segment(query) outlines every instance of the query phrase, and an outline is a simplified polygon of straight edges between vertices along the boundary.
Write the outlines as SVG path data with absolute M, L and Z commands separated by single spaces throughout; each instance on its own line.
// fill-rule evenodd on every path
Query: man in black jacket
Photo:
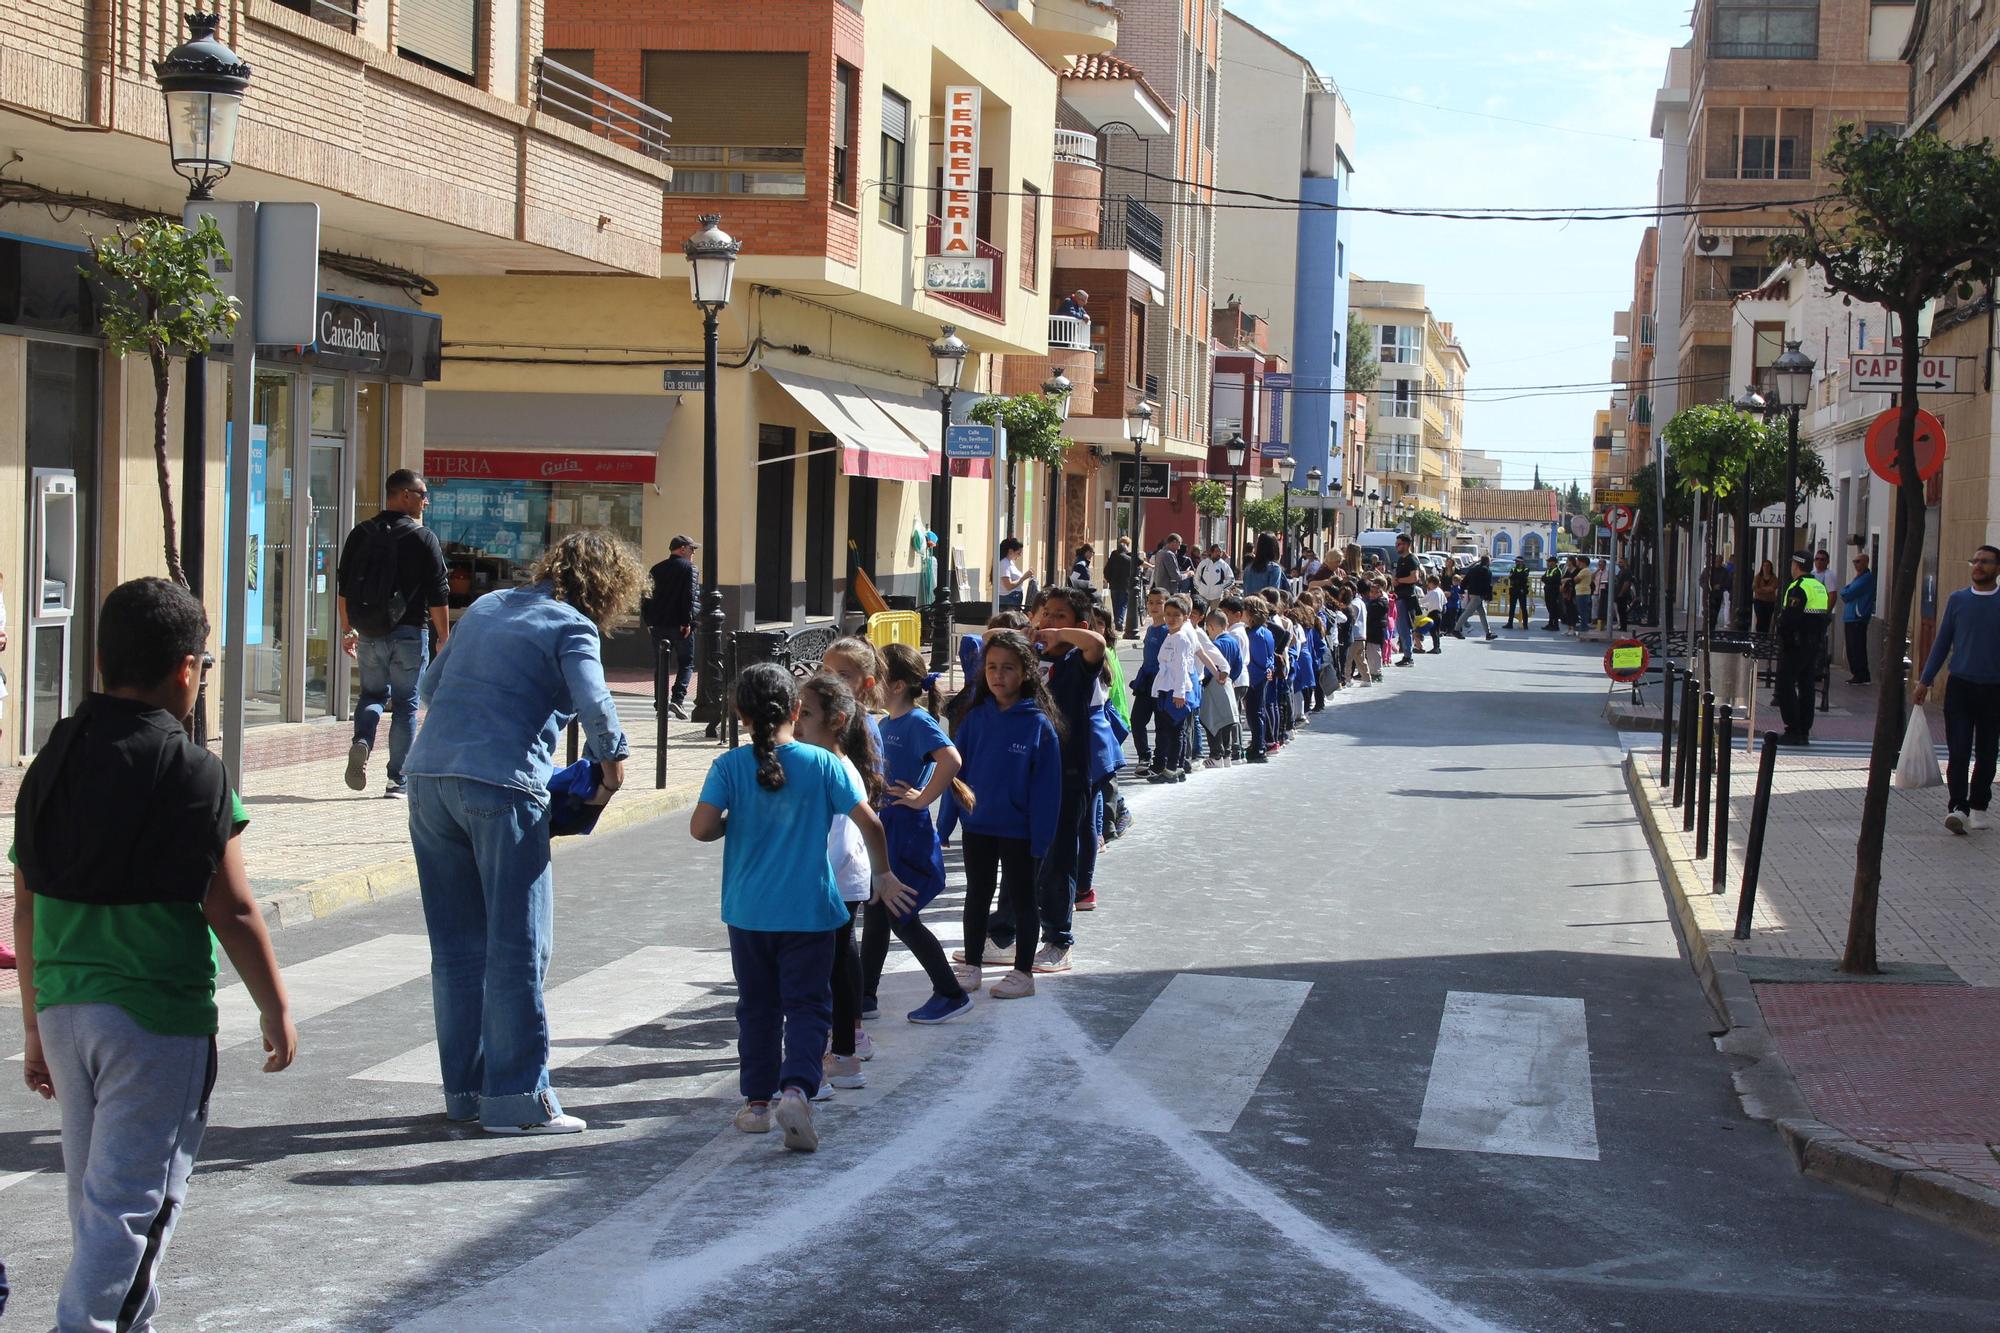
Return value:
M 641 619 L 653 639 L 656 657 L 662 644 L 672 647 L 675 673 L 668 708 L 675 718 L 686 719 L 685 701 L 693 665 L 693 630 L 700 577 L 691 557 L 700 544 L 684 535 L 676 535 L 670 540 L 669 557 L 651 568 L 651 591 L 641 604 Z
M 357 661 L 359 693 L 344 778 L 350 790 L 366 790 L 368 764 L 384 710 L 390 712 L 385 798 L 404 796 L 403 765 L 415 735 L 420 680 L 430 656 L 442 651 L 449 634 L 449 572 L 438 536 L 421 522 L 429 500 L 428 481 L 414 470 L 398 469 L 386 478 L 384 510 L 360 523 L 347 535 L 336 569 L 336 604 L 342 632 L 342 650 Z M 426 649 L 425 628 L 430 629 L 431 645 Z
M 1531 610 L 1531 577 L 1524 558 L 1516 560 L 1509 574 L 1509 599 L 1507 627 L 1512 629 L 1517 609 L 1519 614 L 1522 629 L 1530 628 Z
M 1487 602 L 1494 596 L 1490 557 L 1482 554 L 1476 563 L 1466 570 L 1463 576 L 1464 605 L 1456 626 L 1456 636 L 1464 640 L 1466 627 L 1474 613 L 1478 616 L 1485 639 L 1490 642 L 1498 637 L 1491 632 L 1487 614 Z
M 1115 626 L 1122 632 L 1126 625 L 1133 579 L 1136 571 L 1136 563 L 1128 537 L 1120 536 L 1113 551 L 1108 555 L 1104 567 L 1104 578 L 1112 599 Z

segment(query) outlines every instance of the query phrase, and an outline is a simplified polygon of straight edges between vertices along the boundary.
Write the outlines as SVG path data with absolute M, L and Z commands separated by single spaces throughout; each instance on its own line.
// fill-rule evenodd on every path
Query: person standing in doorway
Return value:
M 1915 705 L 1923 705 L 1939 672 L 1949 662 L 1950 672 L 1944 707 L 1948 747 L 1946 827 L 1955 834 L 1990 828 L 1989 810 L 1997 759 L 2000 755 L 2000 547 L 1981 545 L 1970 558 L 1971 586 L 1953 593 L 1946 602 L 1935 640 L 1912 697 Z
M 1838 593 L 1842 606 L 1842 618 L 1851 684 L 1864 685 L 1871 682 L 1869 655 L 1869 628 L 1875 597 L 1875 579 L 1867 553 L 1857 551 L 1853 558 L 1854 576 Z
M 404 793 L 404 762 L 415 735 L 419 682 L 430 654 L 442 651 L 448 638 L 448 570 L 437 535 L 420 522 L 429 500 L 428 484 L 419 473 L 401 468 L 388 476 L 383 512 L 357 525 L 345 540 L 337 569 L 338 608 L 343 650 L 359 664 L 360 693 L 345 774 L 346 786 L 355 791 L 366 790 L 368 764 L 385 706 L 391 713 L 385 797 L 400 798 Z M 426 622 L 433 638 L 427 652 L 425 637 Z
M 694 664 L 694 623 L 700 575 L 691 558 L 700 544 L 685 535 L 676 535 L 671 539 L 668 558 L 654 565 L 650 571 L 651 589 L 640 605 L 641 620 L 652 638 L 656 658 L 663 645 L 670 648 L 675 672 L 668 707 L 674 717 L 686 720 L 685 701 Z

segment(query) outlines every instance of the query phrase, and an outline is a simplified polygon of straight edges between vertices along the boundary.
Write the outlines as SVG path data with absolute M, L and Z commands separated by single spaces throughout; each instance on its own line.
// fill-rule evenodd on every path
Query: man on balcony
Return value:
M 1089 299 L 1089 292 L 1082 290 L 1077 290 L 1066 296 L 1058 309 L 1057 314 L 1067 317 L 1088 320 L 1087 304 Z

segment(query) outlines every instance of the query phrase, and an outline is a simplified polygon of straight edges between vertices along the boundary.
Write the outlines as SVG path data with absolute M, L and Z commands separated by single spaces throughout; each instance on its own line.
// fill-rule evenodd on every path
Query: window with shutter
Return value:
M 400 0 L 396 21 L 396 38 L 399 54 L 467 81 L 477 78 L 477 37 L 481 0 Z
M 898 227 L 907 226 L 906 192 L 908 165 L 909 102 L 886 87 L 883 92 L 881 119 L 880 211 L 882 220 Z
M 643 54 L 641 100 L 673 117 L 673 158 L 676 169 L 669 191 L 686 194 L 730 193 L 797 196 L 805 194 L 808 56 L 794 52 L 651 51 Z

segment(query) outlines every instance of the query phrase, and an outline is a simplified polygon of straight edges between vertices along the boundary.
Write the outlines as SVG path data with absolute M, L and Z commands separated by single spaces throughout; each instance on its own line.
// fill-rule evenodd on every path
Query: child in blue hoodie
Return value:
M 1043 946 L 1034 959 L 1037 973 L 1067 972 L 1073 939 L 1073 914 L 1083 887 L 1093 884 L 1097 844 L 1092 797 L 1098 783 L 1116 771 L 1122 755 L 1104 707 L 1110 698 L 1105 639 L 1090 626 L 1090 594 L 1079 589 L 1064 587 L 1047 589 L 1038 605 L 1034 639 L 1042 655 L 1048 689 L 1060 713 L 1063 738 L 1061 796 L 1055 840 L 1041 868 L 1038 890 Z
M 1150 768 L 1153 764 L 1151 730 L 1156 708 L 1154 693 L 1160 647 L 1168 633 L 1165 622 L 1166 593 L 1157 587 L 1147 593 L 1146 604 L 1149 627 L 1144 635 L 1142 665 L 1131 682 L 1132 704 L 1129 724 L 1140 768 Z
M 1037 653 L 1024 635 L 1014 630 L 996 630 L 987 635 L 982 674 L 953 739 L 964 763 L 960 775 L 977 802 L 969 811 L 947 790 L 938 834 L 947 843 L 961 821 L 965 829 L 964 861 L 967 884 L 964 912 L 965 964 L 956 975 L 967 993 L 980 989 L 988 920 L 997 884 L 1004 882 L 1015 925 L 1013 969 L 989 990 L 994 999 L 1018 998 L 1034 994 L 1033 965 L 1037 932 L 1036 884 L 1038 864 L 1055 839 L 1061 802 L 1062 751 L 1058 713 L 1039 672 Z
M 1268 705 L 1276 658 L 1275 643 L 1266 623 L 1270 604 L 1262 596 L 1244 598 L 1246 623 L 1249 628 L 1248 747 L 1247 760 L 1251 763 L 1266 763 L 1271 717 Z

